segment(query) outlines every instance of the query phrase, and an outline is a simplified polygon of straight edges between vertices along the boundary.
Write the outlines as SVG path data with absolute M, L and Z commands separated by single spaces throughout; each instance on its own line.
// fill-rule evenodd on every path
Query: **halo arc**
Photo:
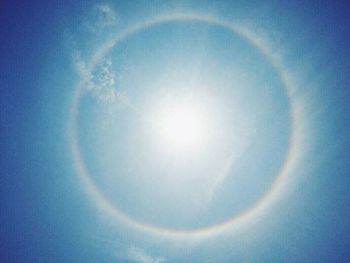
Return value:
M 99 207 L 110 214 L 117 220 L 125 225 L 143 232 L 168 238 L 199 238 L 210 237 L 224 232 L 236 230 L 248 225 L 255 220 L 262 217 L 283 194 L 287 186 L 291 181 L 291 172 L 297 160 L 297 156 L 301 135 L 298 126 L 299 119 L 301 115 L 299 111 L 299 104 L 293 95 L 293 87 L 287 72 L 283 67 L 278 56 L 272 52 L 264 42 L 245 28 L 234 24 L 229 21 L 222 20 L 215 17 L 202 15 L 179 15 L 178 14 L 161 16 L 147 21 L 128 28 L 120 33 L 113 39 L 101 47 L 92 58 L 90 62 L 87 66 L 87 71 L 91 72 L 106 54 L 121 41 L 130 36 L 148 28 L 166 23 L 179 22 L 195 22 L 222 27 L 245 39 L 255 47 L 266 57 L 280 77 L 289 101 L 291 126 L 290 136 L 288 148 L 285 160 L 269 189 L 254 205 L 246 210 L 222 223 L 203 228 L 191 230 L 178 230 L 160 227 L 144 223 L 137 220 L 124 213 L 106 199 L 92 180 L 81 156 L 77 131 L 78 108 L 84 85 L 86 81 L 86 75 L 82 74 L 81 79 L 74 93 L 71 106 L 69 126 L 70 143 L 74 160 L 79 178 L 92 199 L 97 203 Z

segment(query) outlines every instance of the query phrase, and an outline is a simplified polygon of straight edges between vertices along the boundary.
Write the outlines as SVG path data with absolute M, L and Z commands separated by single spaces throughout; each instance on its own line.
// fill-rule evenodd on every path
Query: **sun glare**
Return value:
M 200 110 L 190 105 L 179 104 L 181 105 L 175 105 L 163 110 L 160 115 L 159 126 L 161 135 L 166 142 L 177 148 L 186 149 L 192 149 L 200 144 L 204 139 L 206 132 L 205 122 L 203 114 L 201 114 Z

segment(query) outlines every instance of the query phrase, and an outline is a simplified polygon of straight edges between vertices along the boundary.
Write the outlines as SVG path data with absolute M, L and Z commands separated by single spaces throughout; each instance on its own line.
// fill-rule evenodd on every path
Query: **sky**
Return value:
M 150 263 L 173 262 L 350 262 L 350 52 L 350 4 L 345 1 L 152 1 L 3 1 L 0 5 L 0 89 L 1 160 L 0 189 L 0 262 L 123 262 Z

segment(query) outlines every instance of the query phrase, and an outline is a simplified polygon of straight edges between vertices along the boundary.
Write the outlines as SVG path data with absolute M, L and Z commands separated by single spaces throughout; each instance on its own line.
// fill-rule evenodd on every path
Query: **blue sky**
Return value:
M 35 1 L 31 2 L 5 1 L 0 5 L 1 166 L 0 189 L 1 204 L 0 223 L 0 257 L 2 262 L 137 262 L 141 263 L 180 262 L 348 262 L 350 258 L 350 136 L 350 54 L 347 50 L 350 43 L 349 3 L 341 2 L 308 1 L 296 3 L 288 1 L 192 1 Z

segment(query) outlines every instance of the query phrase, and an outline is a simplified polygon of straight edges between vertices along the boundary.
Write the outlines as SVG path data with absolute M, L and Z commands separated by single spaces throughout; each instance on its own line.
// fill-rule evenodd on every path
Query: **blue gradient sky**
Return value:
M 86 1 L 34 1 L 30 2 L 4 1 L 0 5 L 1 168 L 0 187 L 0 258 L 2 262 L 136 262 L 144 263 L 171 262 L 350 262 L 350 51 L 350 23 L 349 2 L 308 1 L 296 3 L 288 1 L 235 1 Z M 283 191 L 261 216 L 252 220 L 242 229 L 225 231 L 221 234 L 204 238 L 185 238 L 180 240 L 141 231 L 121 222 L 102 207 L 99 200 L 94 199 L 83 183 L 72 148 L 71 117 L 73 101 L 82 79 L 86 77 L 85 66 L 103 46 L 129 27 L 160 16 L 173 13 L 208 15 L 246 28 L 277 57 L 293 88 L 293 99 L 298 101 L 297 120 L 298 133 L 301 137 L 296 153 L 296 163 L 284 183 Z M 124 212 L 139 221 L 172 229 L 194 229 L 222 222 L 246 209 L 258 200 L 276 176 L 287 150 L 291 127 L 290 106 L 281 81 L 268 59 L 247 40 L 217 26 L 179 22 L 160 25 L 130 36 L 101 60 L 79 104 L 78 131 L 81 154 L 95 183 L 112 204 L 118 204 Z M 206 178 L 202 184 L 189 184 L 191 172 L 181 180 L 189 189 L 180 186 L 175 169 L 186 172 L 187 164 L 149 147 L 148 125 L 141 129 L 130 105 L 122 103 L 132 98 L 139 110 L 153 104 L 158 88 L 165 80 L 190 79 L 193 69 L 201 76 L 201 83 L 209 86 L 210 96 L 204 88 L 201 99 L 216 105 L 216 97 L 221 103 L 219 109 L 233 108 L 235 115 L 227 112 L 228 135 L 237 132 L 239 140 L 236 144 L 239 159 L 203 211 L 198 212 L 196 202 L 180 202 L 197 198 L 204 203 Z M 200 158 L 220 161 L 215 149 L 226 151 L 227 145 L 220 143 Z M 105 84 L 98 74 L 99 70 L 106 72 L 107 80 L 116 80 L 116 85 Z M 208 163 L 197 167 L 206 171 L 217 167 Z M 169 171 L 170 179 L 162 182 L 163 171 Z M 143 175 L 131 180 L 127 174 Z M 223 132 L 217 138 L 232 138 Z M 132 148 L 129 141 L 138 143 L 138 148 Z M 171 85 L 185 85 L 183 80 Z M 168 192 L 172 187 L 180 191 Z M 108 95 L 111 89 L 116 97 Z

